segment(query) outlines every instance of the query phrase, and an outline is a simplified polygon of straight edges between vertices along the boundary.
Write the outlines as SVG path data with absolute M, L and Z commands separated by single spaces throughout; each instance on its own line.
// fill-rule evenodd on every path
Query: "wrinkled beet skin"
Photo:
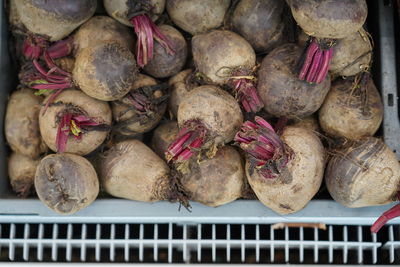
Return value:
M 361 139 L 333 156 L 328 163 L 325 175 L 325 179 L 328 190 L 334 200 L 345 206 L 355 208 L 368 206 L 383 205 L 396 200 L 396 196 L 400 179 L 400 167 L 395 155 L 380 139 L 372 137 L 368 137 Z
M 264 52 L 269 51 L 274 48 L 280 43 L 282 42 L 284 25 L 282 18 L 282 14 L 284 6 L 284 1 L 280 0 L 241 0 L 233 13 L 232 19 L 232 23 L 235 31 L 242 35 L 253 47 L 256 52 Z
M 30 0 L 31 3 L 38 8 L 42 9 L 50 13 L 64 18 L 65 19 L 73 22 L 80 21 L 86 18 L 88 13 L 92 13 L 96 10 L 97 4 L 97 0 L 37 0 Z
M 99 184 L 96 173 L 92 165 L 85 158 L 71 154 L 55 154 L 47 156 L 43 159 L 36 170 L 35 181 L 35 187 L 39 197 L 48 207 L 61 214 L 71 214 L 87 206 L 94 201 L 98 194 L 99 190 Z
M 292 10 L 293 16 L 299 25 L 307 34 L 321 38 L 333 38 L 338 39 L 343 38 L 361 28 L 365 21 L 368 13 L 366 1 L 364 0 L 299 0 L 288 0 L 289 4 Z
M 302 52 L 301 48 L 294 44 L 285 44 L 280 47 L 275 49 L 263 59 L 261 66 L 258 73 L 258 84 L 257 88 L 260 96 L 264 104 L 264 108 L 267 112 L 272 114 L 277 117 L 281 117 L 296 118 L 308 116 L 317 111 L 322 104 L 324 99 L 328 92 L 330 87 L 330 76 L 328 75 L 322 83 L 317 85 L 308 83 L 298 79 L 297 66 L 299 58 Z

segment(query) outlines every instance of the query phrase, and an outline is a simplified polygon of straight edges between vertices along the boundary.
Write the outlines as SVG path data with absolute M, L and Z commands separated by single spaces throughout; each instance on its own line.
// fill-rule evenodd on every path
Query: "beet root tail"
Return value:
M 164 47 L 169 54 L 173 55 L 175 52 L 172 47 L 171 43 L 165 35 L 161 33 L 159 29 L 147 14 L 141 14 L 131 18 L 131 23 L 133 24 L 135 32 L 137 36 L 136 55 L 138 64 L 142 69 L 153 57 L 154 39 L 163 47 Z
M 390 220 L 400 216 L 400 204 L 398 204 L 396 205 L 382 214 L 374 223 L 371 227 L 370 229 L 372 233 L 376 233 Z

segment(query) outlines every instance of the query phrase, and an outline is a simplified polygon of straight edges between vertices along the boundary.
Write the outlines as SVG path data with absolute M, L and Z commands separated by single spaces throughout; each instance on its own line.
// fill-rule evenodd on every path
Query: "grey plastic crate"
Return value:
M 301 252 L 299 263 L 304 261 L 304 250 L 311 249 L 315 263 L 332 263 L 337 250 L 343 251 L 343 263 L 347 263 L 347 253 L 355 252 L 357 256 L 353 263 L 377 263 L 382 255 L 389 251 L 388 263 L 395 261 L 395 251 L 400 248 L 400 238 L 396 231 L 400 222 L 400 218 L 390 221 L 391 226 L 377 235 L 368 234 L 368 226 L 383 212 L 391 206 L 350 209 L 328 200 L 314 200 L 303 210 L 295 214 L 283 216 L 276 214 L 257 201 L 241 200 L 216 208 L 211 208 L 192 202 L 193 211 L 178 210 L 178 205 L 162 202 L 151 204 L 118 199 L 98 199 L 89 207 L 71 216 L 60 216 L 51 211 L 36 199 L 17 199 L 9 189 L 6 170 L 6 159 L 7 149 L 3 141 L 0 147 L 0 186 L 0 262 L 5 252 L 10 260 L 43 260 L 43 251 L 50 251 L 52 260 L 74 261 L 73 256 L 76 249 L 81 261 L 86 261 L 86 249 L 95 248 L 95 261 L 102 259 L 99 252 L 106 248 L 110 254 L 109 261 L 115 261 L 115 249 L 123 249 L 125 257 L 121 261 L 143 261 L 144 248 L 156 251 L 166 248 L 167 258 L 166 262 L 190 262 L 189 251 L 197 251 L 195 262 L 205 262 L 207 257 L 201 254 L 202 249 L 209 249 L 211 262 L 229 262 L 232 253 L 240 253 L 240 261 L 248 261 L 249 249 L 256 251 L 254 262 L 290 262 L 290 251 L 296 250 Z M 378 0 L 376 4 L 379 17 L 379 55 L 382 63 L 378 72 L 381 77 L 378 86 L 381 90 L 385 108 L 383 130 L 385 142 L 400 156 L 398 104 L 396 72 L 395 68 L 393 19 L 390 1 Z M 0 12 L 0 83 L 2 87 L 0 91 L 0 112 L 4 113 L 7 97 L 12 88 L 13 80 L 16 74 L 9 66 L 7 22 L 3 12 Z M 323 223 L 328 224 L 328 236 L 318 237 L 319 230 L 314 230 L 314 240 L 305 240 L 302 234 L 305 230 L 301 228 L 298 236 L 292 235 L 287 227 L 282 230 L 273 230 L 269 225 L 282 222 Z M 255 236 L 244 230 L 249 225 L 258 229 L 268 228 L 269 236 L 260 238 L 255 229 Z M 231 240 L 231 227 L 240 225 L 241 237 L 237 240 Z M 159 236 L 158 224 L 168 224 L 166 240 Z M 216 225 L 223 225 L 226 235 L 219 239 L 215 229 Z M 151 237 L 144 237 L 143 226 L 150 225 L 154 230 Z M 123 238 L 115 238 L 115 228 L 124 224 Z M 357 229 L 356 240 L 350 240 L 347 232 L 352 227 Z M 58 225 L 67 225 L 66 236 L 59 236 Z M 202 236 L 202 227 L 211 227 L 211 237 Z M 138 224 L 137 237 L 131 237 L 128 230 Z M 284 259 L 279 261 L 275 255 L 275 249 L 284 251 Z M 334 227 L 340 227 L 341 237 L 333 236 Z M 93 227 L 96 234 L 92 236 L 86 234 L 87 227 Z M 269 250 L 269 260 L 265 260 L 259 254 Z M 45 237 L 44 233 L 46 227 L 51 227 L 52 235 Z M 138 252 L 138 258 L 129 258 L 132 249 Z M 111 227 L 107 235 L 101 233 L 101 227 Z M 225 252 L 226 261 L 220 259 L 221 247 Z M 176 227 L 183 233 L 177 237 L 173 231 Z M 183 255 L 183 259 L 175 260 L 173 253 Z M 369 261 L 364 260 L 365 253 L 372 253 Z M 58 257 L 60 247 L 65 253 L 65 257 Z M 197 234 L 195 238 L 189 236 L 194 228 Z M 317 256 L 326 251 L 327 258 Z M 154 254 L 154 262 L 162 261 Z M 22 254 L 15 253 L 17 249 L 22 249 Z M 30 249 L 35 249 L 36 254 L 29 253 Z M 4 140 L 2 129 L 0 140 Z M 4 126 L 2 115 L 0 125 Z M 75 237 L 75 230 L 80 233 Z

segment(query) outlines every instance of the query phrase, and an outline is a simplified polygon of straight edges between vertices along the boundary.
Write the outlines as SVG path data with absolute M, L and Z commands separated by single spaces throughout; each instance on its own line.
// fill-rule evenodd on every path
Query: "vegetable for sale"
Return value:
M 182 198 L 183 196 L 179 191 L 167 164 L 148 147 L 138 140 L 133 139 L 118 143 L 99 157 L 98 171 L 101 183 L 106 192 L 116 197 L 146 202 L 152 202 L 164 200 L 175 201 L 184 201 Z
M 380 126 L 383 116 L 383 105 L 378 91 L 373 81 L 367 72 L 358 76 L 345 79 L 339 79 L 334 82 L 326 98 L 324 103 L 319 111 L 319 121 L 322 129 L 328 134 L 334 137 L 344 137 L 351 140 L 359 140 L 361 137 L 374 135 Z
M 299 79 L 318 84 L 324 81 L 327 74 L 332 57 L 333 49 L 337 39 L 341 39 L 346 37 L 353 33 L 357 32 L 363 25 L 367 16 L 367 5 L 365 0 L 331 0 L 327 1 L 313 0 L 287 0 L 293 16 L 297 23 L 310 37 L 308 47 L 301 63 L 302 67 L 298 75 Z
M 322 83 L 318 84 L 311 84 L 298 79 L 296 71 L 298 61 L 302 52 L 300 47 L 295 44 L 285 44 L 275 49 L 264 58 L 258 72 L 258 81 L 257 90 L 264 104 L 265 111 L 277 117 L 298 118 L 309 116 L 318 110 L 322 104 L 330 88 L 330 77 L 328 74 Z
M 254 123 L 250 121 L 246 121 L 243 125 L 240 131 L 236 134 L 235 141 L 246 153 L 246 173 L 249 183 L 260 201 L 265 205 L 280 214 L 289 214 L 300 210 L 306 206 L 319 189 L 322 181 L 325 164 L 324 148 L 318 137 L 311 131 L 306 129 L 289 126 L 283 128 L 282 133 L 279 137 L 272 126 L 260 117 L 256 117 Z
M 65 90 L 57 96 L 53 103 L 49 106 L 46 112 L 41 112 L 39 119 L 40 132 L 45 142 L 52 150 L 60 153 L 65 152 L 81 155 L 85 155 L 93 151 L 104 142 L 110 129 L 112 116 L 110 107 L 107 103 L 91 98 L 82 92 L 77 90 Z
M 193 72 L 191 69 L 187 69 L 180 72 L 169 79 L 168 83 L 171 87 L 170 91 L 169 104 L 168 108 L 171 116 L 175 118 L 177 117 L 178 108 L 180 104 L 185 98 L 191 90 L 199 85 L 193 78 L 192 80 Z
M 374 137 L 366 137 L 347 144 L 341 148 L 332 151 L 333 155 L 327 166 L 325 177 L 328 190 L 334 200 L 347 207 L 353 208 L 382 205 L 398 200 L 398 196 L 400 181 L 400 165 L 395 154 L 379 139 Z M 391 218 L 396 217 L 400 215 L 400 206 L 396 206 L 391 211 L 387 213 L 374 224 L 370 231 L 376 232 Z
M 12 93 L 8 101 L 8 103 L 5 118 L 4 130 L 6 139 L 12 150 L 20 154 L 33 158 L 38 158 L 40 154 L 44 153 L 47 148 L 40 134 L 38 119 L 40 109 L 43 98 L 35 95 L 33 90 L 23 88 Z
M 139 67 L 143 68 L 153 57 L 154 39 L 165 49 L 168 54 L 172 55 L 175 53 L 170 41 L 160 30 L 154 22 L 164 10 L 165 6 L 165 0 L 146 0 L 142 1 L 134 0 L 104 0 L 104 5 L 108 14 L 120 22 L 126 25 L 134 28 L 137 37 L 136 48 L 136 56 Z
M 60 214 L 65 215 L 72 214 L 90 205 L 96 198 L 99 192 L 99 183 L 95 169 L 88 160 L 75 154 L 63 153 L 61 154 L 51 154 L 42 159 L 37 168 L 34 182 L 36 191 L 40 199 L 47 207 Z
M 244 186 L 244 181 L 245 177 L 243 163 L 239 153 L 232 146 L 225 146 L 217 151 L 214 157 L 210 159 L 206 158 L 199 161 L 193 157 L 189 162 L 189 172 L 183 173 L 180 179 L 182 185 L 191 200 L 201 203 L 208 206 L 214 207 L 226 204 L 235 200 L 241 197 Z
M 203 75 L 206 82 L 217 84 L 228 84 L 234 93 L 238 101 L 246 112 L 257 112 L 263 107 L 262 103 L 256 89 L 254 73 L 256 61 L 255 53 L 252 47 L 244 38 L 237 34 L 230 31 L 222 30 L 215 30 L 208 33 L 197 35 L 192 38 L 192 50 L 194 63 L 198 71 Z
M 209 157 L 213 157 L 218 147 L 233 140 L 235 134 L 240 128 L 243 121 L 243 116 L 239 106 L 233 97 L 225 91 L 216 86 L 210 85 L 206 85 L 194 88 L 181 103 L 178 110 L 178 122 L 180 130 L 177 139 L 170 145 L 166 154 L 167 160 L 179 163 L 185 162 L 200 151 L 205 152 Z
M 13 152 L 8 160 L 8 172 L 11 186 L 14 192 L 17 193 L 18 197 L 25 198 L 32 194 L 35 175 L 36 169 L 40 161 L 23 155 L 18 153 Z

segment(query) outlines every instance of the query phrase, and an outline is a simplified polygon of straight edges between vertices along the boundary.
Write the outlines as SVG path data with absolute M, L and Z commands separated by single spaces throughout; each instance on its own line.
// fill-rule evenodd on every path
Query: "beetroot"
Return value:
M 97 4 L 97 0 L 55 0 L 51 1 L 43 0 L 15 0 L 15 7 L 17 11 L 19 19 L 28 30 L 27 37 L 24 44 L 24 53 L 27 58 L 37 59 L 41 56 L 43 51 L 50 45 L 49 42 L 57 41 L 66 37 L 94 14 Z M 52 53 L 65 53 L 62 51 L 57 51 L 58 47 L 54 47 Z
M 170 41 L 160 30 L 153 21 L 163 12 L 165 5 L 165 0 L 150 0 L 146 1 L 128 0 L 104 0 L 104 5 L 108 14 L 122 23 L 128 26 L 134 27 L 137 36 L 136 51 L 137 63 L 142 69 L 153 57 L 154 39 L 165 49 L 167 53 L 172 55 L 175 53 L 173 49 Z
M 88 95 L 97 99 L 105 101 L 109 101 L 118 99 L 125 95 L 130 89 L 137 77 L 137 67 L 132 53 L 126 47 L 115 41 L 104 41 L 82 50 L 77 54 L 72 74 L 60 68 L 56 64 L 47 51 L 44 52 L 44 60 L 48 70 L 42 66 L 38 60 L 34 59 L 33 64 L 28 63 L 24 65 L 19 76 L 22 83 L 34 89 L 45 91 L 54 91 L 54 93 L 47 103 L 47 105 L 53 102 L 54 98 L 65 89 L 77 86 Z
M 306 34 L 310 35 L 309 43 L 299 75 L 299 79 L 314 83 L 319 83 L 323 82 L 328 71 L 333 51 L 332 47 L 336 44 L 336 39 L 344 38 L 357 31 L 361 28 L 365 21 L 367 16 L 367 5 L 365 0 L 332 0 L 328 1 L 312 0 L 288 0 L 293 16 L 296 21 Z
M 285 4 L 283 0 L 241 0 L 237 5 L 232 15 L 231 24 L 232 22 L 233 29 L 246 39 L 253 47 L 256 52 L 268 52 L 274 48 L 282 42 L 284 38 L 284 31 L 285 25 L 282 18 Z
M 395 154 L 379 139 L 372 137 L 365 137 L 353 142 L 349 142 L 342 147 L 332 151 L 333 156 L 328 163 L 326 171 L 325 178 L 328 190 L 334 200 L 347 207 L 354 208 L 388 204 L 399 199 L 400 171 L 400 165 Z M 396 205 L 377 220 L 371 228 L 371 232 L 376 232 L 389 220 L 400 215 L 400 205 Z
M 351 140 L 357 140 L 365 136 L 373 136 L 378 129 L 382 121 L 383 115 L 383 105 L 378 91 L 369 75 L 370 74 L 363 74 L 354 78 L 343 79 L 339 79 L 334 82 L 319 112 L 319 119 L 321 127 L 328 135 L 335 137 L 344 137 Z
M 164 200 L 175 201 L 181 201 L 184 205 L 188 206 L 187 201 L 177 186 L 176 180 L 171 173 L 167 164 L 148 147 L 140 141 L 133 139 L 115 144 L 112 148 L 102 154 L 99 158 L 98 171 L 101 183 L 106 192 L 113 196 L 117 197 L 146 202 L 152 202 Z
M 90 205 L 96 198 L 99 192 L 99 183 L 95 169 L 88 160 L 78 155 L 65 153 L 61 154 L 51 154 L 42 159 L 36 171 L 35 178 L 35 188 L 40 200 L 48 207 L 59 214 L 67 215 L 72 214 Z
M 299 118 L 308 116 L 317 111 L 322 104 L 327 93 L 330 87 L 330 76 L 328 75 L 321 84 L 311 84 L 298 79 L 296 71 L 297 63 L 302 51 L 301 48 L 294 44 L 285 44 L 275 49 L 264 58 L 258 72 L 258 81 L 257 90 L 264 104 L 264 109 L 269 113 L 277 117 Z
M 182 174 L 180 180 L 183 187 L 190 199 L 208 206 L 214 207 L 226 204 L 235 200 L 241 197 L 245 186 L 244 182 L 245 178 L 243 163 L 239 153 L 232 146 L 226 146 L 218 150 L 218 151 L 212 159 L 205 158 L 199 161 L 193 157 L 189 162 L 189 172 Z
M 178 111 L 178 122 L 180 130 L 177 138 L 169 147 L 166 156 L 168 161 L 172 160 L 178 163 L 186 162 L 200 150 L 205 151 L 210 158 L 214 155 L 217 147 L 229 142 L 233 140 L 235 134 L 239 129 L 244 119 L 239 106 L 233 97 L 218 87 L 210 85 L 205 85 L 193 89 L 180 105 Z
M 111 110 L 108 104 L 92 98 L 80 91 L 76 90 L 66 90 L 57 96 L 54 103 L 49 106 L 45 113 L 44 111 L 46 107 L 43 107 L 39 119 L 40 132 L 45 142 L 52 150 L 60 153 L 67 152 L 81 155 L 85 155 L 93 151 L 104 142 L 110 129 L 111 121 Z
M 193 35 L 205 33 L 212 29 L 218 28 L 223 22 L 226 13 L 229 7 L 231 0 L 204 0 L 200 1 L 196 0 L 168 0 L 166 3 L 166 8 L 169 16 L 176 25 L 185 31 Z
M 255 78 L 253 74 L 256 62 L 255 52 L 249 43 L 242 37 L 235 33 L 228 31 L 215 30 L 208 33 L 194 36 L 192 39 L 192 49 L 194 62 L 197 69 L 204 77 L 206 82 L 218 84 L 228 84 L 232 89 L 236 97 L 246 112 L 257 112 L 262 108 L 262 104 L 257 93 L 254 82 Z
M 32 193 L 36 169 L 40 161 L 41 160 L 36 160 L 18 153 L 12 153 L 8 161 L 8 172 L 11 186 L 14 192 L 17 193 L 18 197 L 25 198 L 29 196 Z
M 318 137 L 311 131 L 307 129 L 290 126 L 283 128 L 281 135 L 277 134 L 270 124 L 260 117 L 255 117 L 255 123 L 248 121 L 243 124 L 241 131 L 237 133 L 235 140 L 246 153 L 246 172 L 249 183 L 260 201 L 265 205 L 280 214 L 286 214 L 295 212 L 305 207 L 305 206 L 318 191 L 322 181 L 325 164 L 324 148 Z
M 27 89 L 22 89 L 14 92 L 11 95 L 8 102 L 5 118 L 4 129 L 6 139 L 12 150 L 20 154 L 33 158 L 38 158 L 40 154 L 44 153 L 47 149 L 47 148 L 40 134 L 38 119 L 39 113 L 43 99 L 39 96 L 35 95 L 33 90 Z

